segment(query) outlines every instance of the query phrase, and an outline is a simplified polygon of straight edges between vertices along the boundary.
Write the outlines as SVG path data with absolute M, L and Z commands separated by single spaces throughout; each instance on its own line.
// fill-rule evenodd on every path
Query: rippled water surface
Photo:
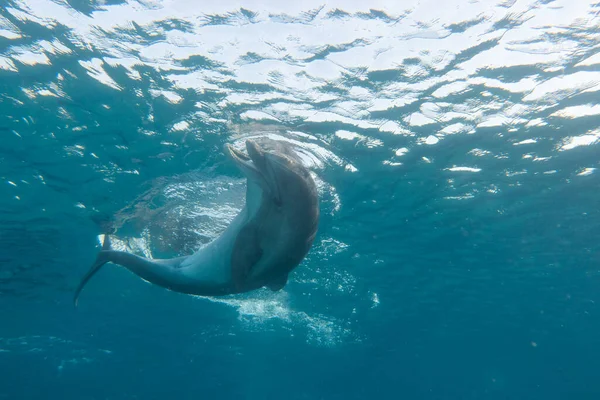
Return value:
M 341 1 L 319 2 L 148 0 L 2 0 L 0 14 L 0 399 L 381 399 L 597 399 L 600 394 L 597 373 L 600 367 L 599 182 L 600 101 L 600 3 L 588 0 Z M 216 299 L 181 295 L 150 285 L 118 266 L 108 266 L 86 287 L 77 310 L 72 306 L 73 291 L 99 251 L 99 234 L 113 231 L 115 247 L 155 258 L 186 255 L 219 235 L 244 204 L 245 179 L 223 152 L 226 142 L 241 147 L 247 138 L 265 136 L 291 142 L 317 182 L 321 203 L 321 228 L 308 256 L 281 292 L 264 290 Z

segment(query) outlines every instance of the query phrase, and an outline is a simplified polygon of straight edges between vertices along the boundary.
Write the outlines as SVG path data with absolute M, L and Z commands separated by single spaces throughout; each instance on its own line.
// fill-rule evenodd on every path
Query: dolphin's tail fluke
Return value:
M 95 261 L 90 269 L 82 279 L 75 293 L 74 298 L 74 304 L 76 308 L 78 304 L 78 298 L 80 294 L 84 287 L 91 278 L 99 271 L 102 266 L 108 262 L 108 251 L 111 250 L 111 244 L 110 240 L 109 235 L 106 234 L 104 235 L 102 251 L 98 255 Z

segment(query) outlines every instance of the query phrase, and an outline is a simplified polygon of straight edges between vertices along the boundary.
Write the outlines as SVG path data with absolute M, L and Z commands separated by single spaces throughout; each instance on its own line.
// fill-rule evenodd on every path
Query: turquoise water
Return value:
M 4 0 L 0 16 L 0 399 L 442 399 L 598 399 L 600 356 L 599 194 L 600 86 L 600 3 L 589 1 L 374 1 L 294 2 L 147 0 L 134 1 Z M 122 268 L 109 264 L 86 286 L 76 310 L 72 303 L 73 292 L 100 249 L 99 235 L 113 229 L 115 247 L 156 258 L 189 254 L 221 233 L 244 204 L 245 180 L 221 148 L 258 135 L 292 141 L 317 181 L 321 202 L 320 229 L 313 248 L 281 292 L 265 290 L 217 299 L 181 295 L 150 285 Z

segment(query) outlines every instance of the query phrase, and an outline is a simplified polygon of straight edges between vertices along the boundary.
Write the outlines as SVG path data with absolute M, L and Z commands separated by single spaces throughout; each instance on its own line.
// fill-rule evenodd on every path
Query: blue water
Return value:
M 0 19 L 0 399 L 124 400 L 142 399 L 598 399 L 600 395 L 600 245 L 599 145 L 600 137 L 600 3 L 586 0 L 374 1 L 295 2 L 156 0 L 122 1 L 3 0 Z M 221 232 L 244 204 L 245 180 L 221 148 L 260 135 L 293 142 L 318 183 L 321 206 L 320 229 L 312 249 L 281 292 L 260 291 L 217 299 L 181 295 L 149 284 L 123 269 L 109 264 L 87 285 L 75 310 L 72 293 L 100 250 L 99 235 L 113 228 L 115 247 L 156 258 L 189 254 Z

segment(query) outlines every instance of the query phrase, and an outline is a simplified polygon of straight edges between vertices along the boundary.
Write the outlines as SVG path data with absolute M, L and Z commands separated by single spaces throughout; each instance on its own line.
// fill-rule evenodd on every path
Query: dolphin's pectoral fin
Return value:
M 241 288 L 243 285 L 252 267 L 259 261 L 262 256 L 263 252 L 259 242 L 256 226 L 252 224 L 248 224 L 240 230 L 235 242 L 234 245 L 231 258 L 231 269 L 233 282 L 237 288 Z
M 284 288 L 287 283 L 288 279 L 288 274 L 284 274 L 274 279 L 266 285 L 265 286 L 271 290 L 275 292 L 280 290 Z
M 80 294 L 84 287 L 91 278 L 99 271 L 102 266 L 108 262 L 108 254 L 111 249 L 111 245 L 110 240 L 108 235 L 104 236 L 102 251 L 98 255 L 95 261 L 90 269 L 82 279 L 75 293 L 74 298 L 74 304 L 76 308 L 78 303 L 78 298 Z

